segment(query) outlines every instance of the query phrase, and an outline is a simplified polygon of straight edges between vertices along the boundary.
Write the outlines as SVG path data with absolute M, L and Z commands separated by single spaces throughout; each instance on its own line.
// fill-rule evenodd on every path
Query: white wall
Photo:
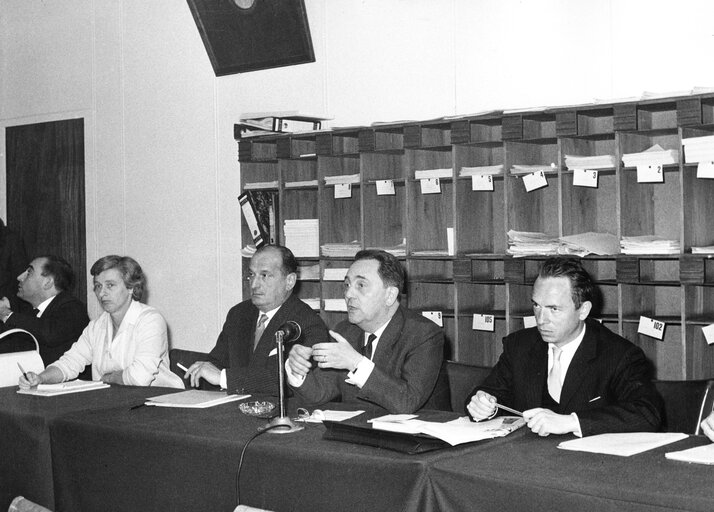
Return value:
M 240 300 L 239 175 L 232 125 L 244 111 L 297 110 L 334 117 L 331 126 L 349 126 L 389 120 L 422 119 L 494 109 L 589 102 L 596 98 L 635 96 L 647 91 L 674 91 L 714 85 L 714 70 L 707 59 L 714 53 L 713 4 L 708 0 L 589 0 L 306 0 L 316 63 L 216 78 L 185 0 L 0 0 L 0 127 L 73 117 L 85 117 L 87 241 L 88 265 L 107 253 L 130 254 L 142 264 L 149 278 L 150 302 L 166 315 L 174 346 L 206 351 L 212 347 L 228 308 Z M 0 137 L 0 214 L 4 214 L 4 137 Z M 96 316 L 98 308 L 90 295 L 90 312 Z

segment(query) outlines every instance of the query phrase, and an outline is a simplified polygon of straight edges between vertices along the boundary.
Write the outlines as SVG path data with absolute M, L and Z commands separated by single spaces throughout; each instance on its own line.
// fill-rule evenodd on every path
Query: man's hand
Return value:
M 701 425 L 703 433 L 712 441 L 714 441 L 714 412 L 712 412 L 707 418 L 702 421 Z
M 198 387 L 202 378 L 211 384 L 216 385 L 220 385 L 221 371 L 216 366 L 209 362 L 205 361 L 197 361 L 190 366 L 184 375 L 184 379 L 190 378 L 190 383 L 192 387 Z
M 475 395 L 473 395 L 466 409 L 474 420 L 479 421 L 492 417 L 495 413 L 497 401 L 495 397 L 483 391 L 479 390 Z
M 532 432 L 536 433 L 540 436 L 547 436 L 551 434 L 558 434 L 575 433 L 579 427 L 578 421 L 571 415 L 563 415 L 555 413 L 549 409 L 539 408 L 536 408 L 523 411 L 523 416 Z
M 313 349 L 302 345 L 296 344 L 291 349 L 289 353 L 287 364 L 293 375 L 299 377 L 305 377 L 309 372 L 312 367 L 310 360 L 313 353 Z
M 18 382 L 20 389 L 27 390 L 27 389 L 36 388 L 40 384 L 44 382 L 39 375 L 32 372 L 26 372 L 27 378 L 25 376 L 21 375 Z
M 5 321 L 9 317 L 12 312 L 9 300 L 7 297 L 2 297 L 0 300 L 0 320 Z
M 350 371 L 354 371 L 361 360 L 363 356 L 353 348 L 345 338 L 339 334 L 333 331 L 329 331 L 330 336 L 335 339 L 337 343 L 320 343 L 313 346 L 313 358 L 317 363 L 320 368 L 327 368 L 346 369 Z

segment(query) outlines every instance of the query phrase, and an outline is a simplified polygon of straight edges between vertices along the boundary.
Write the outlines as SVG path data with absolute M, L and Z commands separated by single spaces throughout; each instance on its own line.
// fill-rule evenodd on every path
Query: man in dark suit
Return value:
M 257 250 L 251 259 L 249 275 L 251 298 L 235 306 L 229 311 L 221 333 L 207 361 L 198 361 L 191 365 L 185 375 L 193 386 L 198 386 L 201 379 L 225 389 L 230 393 L 255 393 L 278 394 L 279 379 L 275 334 L 287 321 L 295 321 L 301 328 L 301 335 L 295 342 L 310 345 L 328 340 L 327 329 L 318 314 L 292 293 L 297 279 L 297 261 L 289 249 L 276 245 L 266 245 Z
M 550 258 L 544 262 L 533 287 L 532 302 L 537 326 L 513 333 L 504 339 L 502 355 L 490 374 L 480 386 L 473 390 L 467 409 L 472 418 L 478 421 L 494 416 L 497 412 L 496 403 L 520 410 L 532 431 L 540 435 L 575 433 L 579 437 L 611 432 L 657 431 L 662 419 L 662 402 L 648 377 L 649 369 L 643 350 L 588 317 L 593 305 L 595 288 L 589 275 L 576 258 Z
M 71 267 L 63 258 L 52 255 L 36 257 L 17 278 L 19 282 L 17 296 L 28 303 L 34 308 L 31 312 L 13 311 L 9 300 L 5 296 L 0 301 L 0 319 L 4 324 L 4 329 L 20 328 L 32 333 L 39 343 L 41 356 L 45 365 L 55 362 L 75 342 L 89 322 L 86 306 L 66 291 L 72 286 L 74 275 Z
M 410 413 L 423 408 L 448 408 L 448 393 L 438 395 L 444 403 L 436 403 L 437 396 L 434 392 L 443 359 L 444 336 L 442 330 L 430 320 L 400 305 L 399 296 L 404 284 L 404 270 L 396 257 L 384 251 L 364 250 L 358 253 L 348 271 L 344 283 L 344 293 L 349 320 L 341 322 L 330 334 L 336 342 L 316 344 L 311 348 L 296 345 L 290 353 L 286 366 L 288 381 L 295 394 L 309 406 L 340 399 L 344 402 L 356 402 L 358 407 L 375 405 L 394 413 Z M 317 368 L 312 368 L 311 358 L 317 364 Z M 434 393 L 434 401 L 429 400 Z

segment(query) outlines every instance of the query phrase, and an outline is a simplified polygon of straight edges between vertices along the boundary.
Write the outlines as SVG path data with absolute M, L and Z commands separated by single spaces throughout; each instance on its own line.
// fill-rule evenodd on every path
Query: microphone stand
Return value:
M 284 363 L 284 342 L 283 338 L 284 334 L 281 330 L 275 333 L 275 338 L 277 346 L 277 356 L 279 380 L 279 400 L 280 416 L 273 418 L 263 429 L 271 428 L 267 432 L 275 434 L 282 434 L 295 432 L 304 429 L 304 426 L 295 423 L 290 418 L 286 416 L 284 390 L 285 386 Z

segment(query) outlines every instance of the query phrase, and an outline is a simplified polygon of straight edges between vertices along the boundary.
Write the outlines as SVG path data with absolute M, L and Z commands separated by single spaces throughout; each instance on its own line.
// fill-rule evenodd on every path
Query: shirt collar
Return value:
M 44 312 L 49 305 L 56 296 L 57 295 L 53 295 L 53 296 L 47 299 L 38 305 L 36 309 L 38 310 L 37 317 L 41 317 Z

